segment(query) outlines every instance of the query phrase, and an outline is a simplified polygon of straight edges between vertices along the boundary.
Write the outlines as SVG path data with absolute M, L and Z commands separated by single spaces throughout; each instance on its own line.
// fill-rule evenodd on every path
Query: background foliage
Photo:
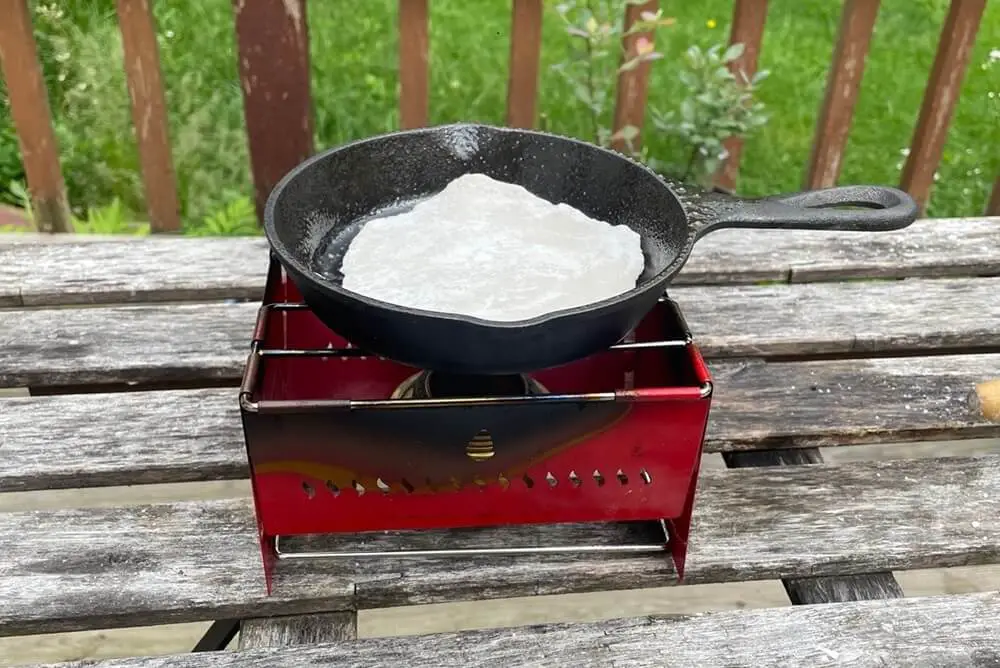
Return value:
M 231 0 L 169 0 L 155 3 L 182 212 L 188 232 L 199 234 L 253 233 L 246 141 L 236 68 Z M 126 220 L 141 216 L 143 203 L 113 0 L 35 0 L 33 10 L 73 212 L 86 223 L 92 211 Z M 752 135 L 744 149 L 739 192 L 759 196 L 801 188 L 842 4 L 831 0 L 772 0 L 759 65 L 771 73 L 757 94 L 771 120 Z M 363 4 L 321 0 L 308 3 L 317 145 L 319 149 L 397 127 L 396 0 L 371 0 Z M 840 182 L 897 184 L 948 4 L 947 0 L 883 0 Z M 464 0 L 431 1 L 431 120 L 435 123 L 463 120 L 503 123 L 506 92 L 510 0 L 476 0 L 474 12 Z M 990 2 L 976 43 L 928 212 L 932 217 L 981 214 L 1000 163 L 1000 3 Z M 664 15 L 677 20 L 660 31 L 655 49 L 664 56 L 653 64 L 649 104 L 661 112 L 678 111 L 690 88 L 680 78 L 686 51 L 694 45 L 703 51 L 728 39 L 732 0 L 662 0 Z M 555 65 L 569 61 L 575 47 L 554 2 L 546 3 L 540 100 L 541 124 L 549 130 L 587 138 L 592 132 L 592 117 Z M 0 198 L 16 204 L 15 184 L 23 178 L 4 90 L 0 87 Z M 659 131 L 649 119 L 643 136 L 647 156 L 667 164 L 684 164 L 688 154 L 673 132 Z

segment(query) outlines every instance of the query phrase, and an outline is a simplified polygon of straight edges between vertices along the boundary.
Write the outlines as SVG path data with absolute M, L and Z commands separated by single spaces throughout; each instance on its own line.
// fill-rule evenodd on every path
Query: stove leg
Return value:
M 192 652 L 220 651 L 224 650 L 236 635 L 240 627 L 240 620 L 235 619 L 214 621 L 210 627 L 192 650 Z
M 330 642 L 343 642 L 357 639 L 357 614 L 354 610 L 341 612 L 266 618 L 249 619 L 242 622 L 240 632 L 239 649 L 245 649 L 302 645 Z

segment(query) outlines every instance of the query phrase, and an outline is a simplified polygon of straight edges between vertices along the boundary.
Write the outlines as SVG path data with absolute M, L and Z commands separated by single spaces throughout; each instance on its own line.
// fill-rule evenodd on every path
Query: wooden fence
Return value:
M 233 0 L 240 75 L 258 214 L 271 188 L 287 170 L 314 152 L 310 87 L 306 0 Z M 0 54 L 38 228 L 50 232 L 71 231 L 65 188 L 27 0 L 0 0 Z M 126 71 L 151 228 L 157 232 L 175 232 L 181 228 L 151 0 L 116 0 Z M 952 0 L 899 184 L 923 206 L 928 198 L 986 0 Z M 810 188 L 831 186 L 837 182 L 880 0 L 846 0 L 803 186 Z M 513 0 L 506 123 L 520 128 L 535 124 L 544 0 Z M 428 123 L 429 80 L 428 63 L 428 0 L 399 0 L 399 115 L 402 128 L 420 127 Z M 767 12 L 767 0 L 735 0 L 730 41 L 743 43 L 746 48 L 736 64 L 749 75 L 755 73 Z M 629 125 L 643 127 L 649 63 L 619 75 L 613 129 Z M 740 161 L 740 141 L 728 140 L 729 157 L 715 178 L 720 187 L 734 188 Z M 626 24 L 643 12 L 657 10 L 657 0 L 628 7 Z M 996 180 L 986 214 L 1000 216 L 1000 182 Z M 625 48 L 633 56 L 637 34 L 626 39 Z

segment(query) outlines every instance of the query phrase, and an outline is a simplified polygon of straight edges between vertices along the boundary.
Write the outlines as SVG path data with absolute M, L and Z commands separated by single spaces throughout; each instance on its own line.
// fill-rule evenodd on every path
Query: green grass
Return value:
M 155 3 L 182 213 L 191 233 L 224 232 L 219 216 L 251 192 L 242 102 L 238 85 L 230 0 L 172 0 Z M 141 212 L 144 206 L 112 0 L 63 0 L 61 18 L 35 5 L 36 23 L 71 201 L 78 216 L 118 199 L 128 212 Z M 739 192 L 754 196 L 801 189 L 842 5 L 829 0 L 771 0 L 760 65 L 773 73 L 760 90 L 772 118 L 744 149 Z M 317 147 L 322 148 L 397 127 L 396 0 L 370 0 L 365 3 L 313 0 L 308 7 Z M 948 3 L 944 0 L 883 0 L 844 162 L 841 183 L 898 183 L 904 149 L 910 141 Z M 431 121 L 437 123 L 463 120 L 502 123 L 505 111 L 510 0 L 432 0 L 431 5 Z M 990 60 L 990 50 L 1000 49 L 1000 2 L 990 2 L 974 48 L 928 212 L 932 216 L 981 215 L 1000 164 L 1000 60 Z M 688 45 L 724 42 L 728 36 L 732 0 L 662 0 L 661 5 L 678 23 L 662 32 L 658 45 L 666 57 L 653 65 L 649 103 L 662 109 L 676 108 L 681 92 L 674 64 Z M 585 137 L 588 117 L 550 66 L 566 57 L 568 40 L 554 11 L 546 9 L 539 105 L 547 130 Z M 0 189 L 22 177 L 6 103 L 0 107 Z M 650 132 L 644 138 L 652 156 L 675 161 L 676 146 Z

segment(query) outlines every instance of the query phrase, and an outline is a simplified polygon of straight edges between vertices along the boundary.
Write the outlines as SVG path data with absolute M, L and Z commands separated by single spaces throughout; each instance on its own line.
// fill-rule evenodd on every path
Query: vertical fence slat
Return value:
M 311 104 L 308 37 L 305 0 L 233 0 L 234 5 L 240 77 L 258 216 L 262 218 L 264 206 L 271 190 L 285 173 L 313 153 L 313 124 Z
M 1000 216 L 1000 176 L 998 176 L 994 183 L 994 185 L 985 213 L 989 216 Z
M 18 138 L 37 230 L 45 232 L 72 232 L 72 225 L 59 160 L 58 147 L 54 133 L 47 93 L 34 38 L 28 0 L 8 0 L 3 3 L 3 16 L 0 20 L 0 63 L 6 83 L 14 125 Z
M 539 68 L 542 38 L 543 0 L 513 0 L 510 48 L 509 74 L 506 124 L 511 127 L 530 128 L 534 126 L 537 100 Z
M 428 0 L 399 0 L 399 69 L 400 91 L 399 100 L 400 124 L 403 129 L 422 127 L 427 125 L 429 116 L 429 67 L 428 62 L 429 40 L 429 19 Z
M 966 68 L 987 0 L 952 0 L 947 18 L 943 27 L 933 67 L 925 92 L 918 120 L 901 178 L 901 188 L 908 192 L 923 210 L 927 202 L 935 173 L 941 158 L 951 118 L 958 99 Z
M 759 54 L 767 15 L 767 0 L 734 0 L 733 21 L 730 34 L 729 44 L 742 43 L 746 47 L 741 57 L 732 63 L 731 68 L 734 72 L 742 71 L 748 77 L 752 77 L 757 71 Z M 743 142 L 740 138 L 732 137 L 723 142 L 728 155 L 716 174 L 714 179 L 717 186 L 729 190 L 733 190 L 737 181 Z
M 643 62 L 633 69 L 619 74 L 616 89 L 616 102 L 614 114 L 613 132 L 617 132 L 630 125 L 640 130 L 643 126 L 647 101 L 648 83 L 651 62 Z M 626 31 L 645 12 L 656 12 L 659 5 L 658 0 L 652 0 L 639 5 L 629 5 L 626 10 L 624 25 Z M 652 40 L 654 36 L 649 32 L 642 32 L 627 36 L 623 40 L 624 53 L 622 63 L 636 56 L 636 42 L 641 38 Z M 620 151 L 625 151 L 626 143 L 622 138 L 612 142 L 612 147 Z M 634 150 L 638 151 L 641 146 L 641 133 L 631 141 Z
M 124 64 L 126 73 L 148 211 L 151 229 L 156 232 L 180 231 L 181 227 L 175 177 L 170 147 L 167 112 L 160 67 L 154 19 L 149 0 L 117 0 L 117 9 L 123 46 Z
M 817 124 L 806 180 L 805 188 L 812 189 L 834 186 L 840 174 L 843 154 L 847 141 L 871 39 L 879 9 L 880 0 L 846 0 L 843 7 L 838 37 L 830 67 L 824 99 Z

